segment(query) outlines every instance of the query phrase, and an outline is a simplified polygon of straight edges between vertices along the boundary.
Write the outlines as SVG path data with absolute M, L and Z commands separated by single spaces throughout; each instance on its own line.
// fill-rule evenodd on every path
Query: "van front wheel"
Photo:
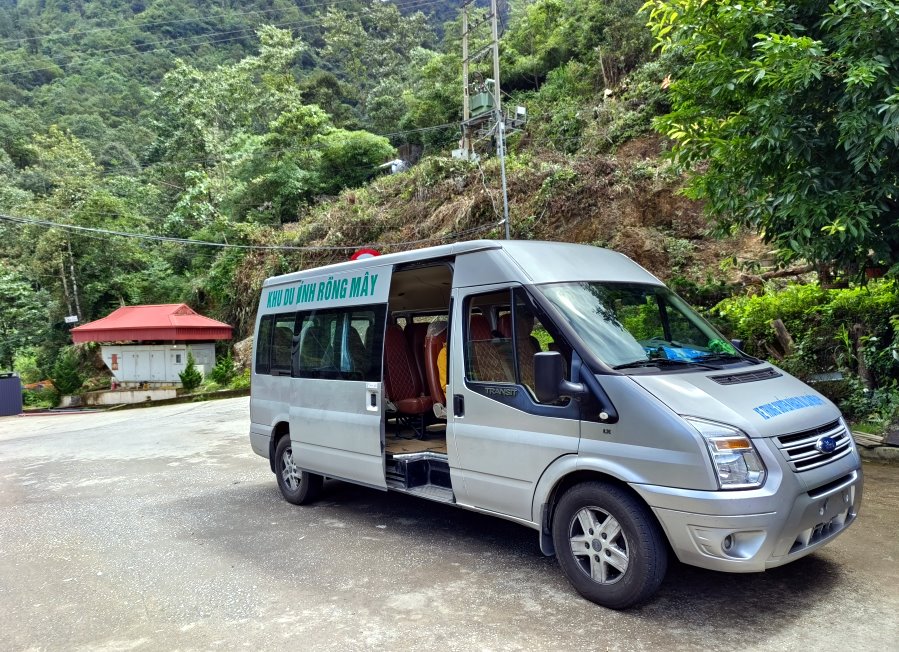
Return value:
M 290 436 L 285 434 L 279 441 L 276 448 L 275 457 L 276 462 L 275 466 L 278 485 L 283 496 L 288 502 L 298 505 L 306 504 L 315 500 L 320 492 L 323 480 L 322 476 L 304 471 L 298 468 L 294 460 Z
M 560 499 L 553 520 L 553 540 L 559 562 L 569 581 L 582 596 L 600 605 L 615 609 L 623 609 L 645 600 L 656 591 L 664 577 L 667 567 L 667 550 L 657 524 L 642 503 L 623 488 L 600 482 L 586 482 L 573 486 Z

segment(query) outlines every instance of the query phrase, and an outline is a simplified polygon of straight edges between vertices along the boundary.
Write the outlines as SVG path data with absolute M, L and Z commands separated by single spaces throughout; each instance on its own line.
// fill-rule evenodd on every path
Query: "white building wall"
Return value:
M 179 343 L 167 345 L 101 345 L 101 354 L 103 361 L 120 384 L 133 383 L 180 384 L 179 374 L 186 368 L 188 348 L 193 355 L 197 367 L 205 378 L 215 365 L 215 343 Z

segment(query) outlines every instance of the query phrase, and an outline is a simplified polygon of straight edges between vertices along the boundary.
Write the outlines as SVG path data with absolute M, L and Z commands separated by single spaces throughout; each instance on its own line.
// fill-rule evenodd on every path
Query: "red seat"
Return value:
M 533 356 L 541 351 L 539 341 L 532 335 L 533 317 L 523 317 L 518 320 L 518 329 L 516 347 L 518 358 L 521 383 L 533 389 L 535 385 Z M 512 338 L 512 322 L 510 313 L 505 313 L 498 318 L 498 330 L 506 338 Z
M 394 405 L 399 413 L 411 415 L 420 415 L 430 410 L 433 404 L 432 398 L 424 393 L 421 381 L 402 329 L 397 324 L 389 324 L 386 330 L 385 339 L 385 368 L 384 372 L 385 390 L 387 397 Z
M 425 322 L 416 323 L 411 321 L 406 326 L 404 330 L 422 387 L 427 388 L 427 378 L 425 368 L 425 356 L 424 352 L 426 335 L 429 324 Z
M 436 321 L 428 324 L 424 344 L 425 370 L 428 388 L 434 403 L 446 406 L 446 395 L 440 377 L 438 359 L 440 353 L 447 341 L 447 323 L 443 321 Z
M 481 314 L 471 314 L 469 325 L 470 366 L 469 371 L 471 381 L 490 382 L 513 383 L 514 378 L 510 344 L 509 340 L 494 338 L 492 332 L 485 316 Z

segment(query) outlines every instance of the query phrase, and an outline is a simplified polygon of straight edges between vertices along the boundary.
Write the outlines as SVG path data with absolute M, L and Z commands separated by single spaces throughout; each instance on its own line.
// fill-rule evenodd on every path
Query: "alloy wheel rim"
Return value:
M 289 490 L 294 491 L 299 488 L 301 481 L 300 472 L 293 460 L 291 448 L 287 448 L 282 455 L 281 464 L 281 473 L 283 481 Z
M 629 548 L 627 539 L 618 521 L 607 511 L 594 505 L 581 509 L 574 515 L 569 526 L 570 548 L 576 562 L 583 572 L 597 583 L 606 585 L 616 583 L 623 578 L 629 566 Z

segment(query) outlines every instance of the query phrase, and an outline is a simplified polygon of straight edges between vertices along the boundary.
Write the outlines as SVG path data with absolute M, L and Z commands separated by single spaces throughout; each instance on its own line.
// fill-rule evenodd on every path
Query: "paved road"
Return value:
M 84 415 L 0 418 L 0 650 L 144 650 L 269 649 L 442 651 L 447 650 L 897 650 L 899 627 L 899 466 L 866 465 L 867 483 L 862 515 L 852 529 L 828 548 L 789 566 L 759 575 L 727 575 L 674 565 L 654 602 L 626 613 L 609 611 L 582 600 L 569 587 L 554 561 L 538 554 L 535 533 L 517 525 L 413 498 L 329 482 L 321 502 L 303 509 L 282 502 L 266 461 L 249 451 L 247 398 L 216 402 Z

